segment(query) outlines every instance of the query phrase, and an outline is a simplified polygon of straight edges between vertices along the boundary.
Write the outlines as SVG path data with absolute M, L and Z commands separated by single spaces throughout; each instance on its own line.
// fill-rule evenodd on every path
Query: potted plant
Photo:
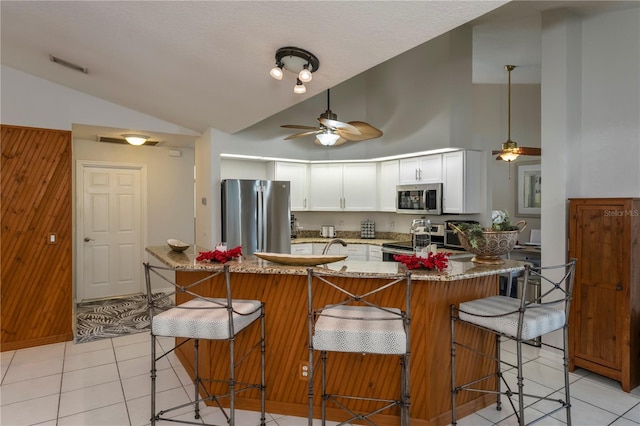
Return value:
M 513 249 L 517 241 L 518 234 L 526 228 L 526 221 L 522 220 L 514 224 L 511 223 L 508 212 L 497 210 L 492 212 L 492 226 L 484 228 L 479 224 L 470 224 L 464 223 L 457 225 L 449 225 L 459 237 L 461 243 L 465 250 L 475 255 L 472 261 L 477 263 L 492 264 L 500 264 L 505 262 L 501 257 Z

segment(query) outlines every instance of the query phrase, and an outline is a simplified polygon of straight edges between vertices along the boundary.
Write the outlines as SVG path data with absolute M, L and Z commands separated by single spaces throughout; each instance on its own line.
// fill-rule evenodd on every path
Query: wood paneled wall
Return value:
M 1 350 L 5 351 L 69 340 L 73 339 L 72 298 L 72 205 L 71 132 L 1 125 L 1 154 L 1 285 Z M 49 240 L 50 234 L 55 234 L 56 242 L 52 244 Z

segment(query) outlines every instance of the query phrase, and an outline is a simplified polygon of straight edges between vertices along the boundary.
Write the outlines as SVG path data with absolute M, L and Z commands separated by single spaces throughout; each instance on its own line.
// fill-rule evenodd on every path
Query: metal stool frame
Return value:
M 178 305 L 170 309 L 179 309 L 226 310 L 228 314 L 228 338 L 217 340 L 226 340 L 229 344 L 229 379 L 225 380 L 208 378 L 204 379 L 199 376 L 199 338 L 188 338 L 170 350 L 157 357 L 156 346 L 158 336 L 153 333 L 153 326 L 150 327 L 151 341 L 151 426 L 155 426 L 156 421 L 162 420 L 188 424 L 203 425 L 203 422 L 193 422 L 165 417 L 163 415 L 187 406 L 194 406 L 194 419 L 200 419 L 200 404 L 211 400 L 222 413 L 226 420 L 225 426 L 235 426 L 235 396 L 252 389 L 259 389 L 261 396 L 261 416 L 260 425 L 265 425 L 266 421 L 265 414 L 265 326 L 264 303 L 260 303 L 259 311 L 260 327 L 260 340 L 253 345 L 250 349 L 237 360 L 235 352 L 235 338 L 239 332 L 234 331 L 233 315 L 245 316 L 255 314 L 257 310 L 247 313 L 241 313 L 234 309 L 234 302 L 232 298 L 230 274 L 228 265 L 224 266 L 222 270 L 214 272 L 199 280 L 185 286 L 181 286 L 162 275 L 159 271 L 171 271 L 175 273 L 175 269 L 161 266 L 154 266 L 145 261 L 145 276 L 150 323 L 153 324 L 154 315 L 158 315 L 156 303 L 160 300 L 172 297 L 179 293 L 187 294 L 198 300 L 205 300 L 211 303 L 211 307 L 194 308 Z M 186 343 L 194 340 L 194 400 L 190 402 L 156 412 L 156 363 Z M 251 383 L 237 382 L 235 372 L 245 359 L 258 348 L 261 353 L 261 383 Z M 226 299 L 226 303 L 221 303 L 211 298 L 207 298 L 194 292 L 193 288 L 221 274 L 225 274 L 226 296 L 218 299 Z M 152 297 L 151 284 L 151 277 L 152 273 L 173 286 L 175 290 L 161 298 L 154 301 Z M 213 382 L 228 384 L 229 392 L 225 394 L 215 395 L 209 393 L 204 384 Z M 220 399 L 229 397 L 229 406 L 228 411 L 222 406 Z M 255 320 L 244 328 L 251 328 Z M 161 337 L 186 337 L 184 336 L 166 336 Z M 206 425 L 215 426 L 217 425 L 204 423 Z M 204 396 L 200 397 L 199 390 Z
M 576 259 L 572 258 L 569 263 L 561 265 L 535 268 L 528 264 L 525 267 L 523 289 L 517 309 L 497 315 L 481 315 L 465 311 L 451 304 L 451 362 L 452 426 L 457 424 L 456 402 L 458 394 L 463 391 L 496 394 L 496 408 L 499 412 L 502 408 L 501 396 L 506 395 L 514 411 L 519 425 L 523 426 L 535 423 L 561 410 L 566 410 L 567 425 L 571 426 L 571 413 L 570 390 L 568 367 L 569 360 L 568 349 L 568 330 L 570 306 L 572 297 Z M 538 308 L 564 305 L 564 325 L 551 331 L 562 329 L 563 335 L 562 348 L 544 343 L 540 345 L 561 350 L 563 355 L 564 391 L 564 400 L 551 398 L 543 395 L 524 394 L 524 382 L 522 352 L 522 344 L 526 344 L 529 340 L 523 337 L 524 315 Z M 495 361 L 495 372 L 462 385 L 456 384 L 456 348 L 462 348 Z M 495 334 L 496 357 L 477 350 L 456 340 L 455 328 L 457 321 Z M 517 334 L 512 335 L 459 318 L 460 312 L 478 318 L 496 318 L 517 315 Z M 559 406 L 528 423 L 525 423 L 524 408 L 524 396 L 537 398 L 536 402 L 543 400 L 557 402 Z M 500 348 L 502 339 L 516 341 L 517 364 L 515 365 L 501 359 Z M 533 300 L 526 301 L 527 287 L 530 278 L 535 278 L 531 284 L 539 286 L 542 281 L 551 284 L 551 288 Z M 502 364 L 517 370 L 517 389 L 513 391 L 503 376 Z M 479 389 L 474 386 L 496 377 L 497 390 Z M 553 280 L 542 275 L 554 270 L 561 270 L 564 274 L 560 280 Z M 543 301 L 545 297 L 553 295 L 551 301 Z M 517 396 L 517 407 L 512 400 Z M 501 384 L 505 386 L 505 390 L 501 390 Z
M 349 414 L 350 418 L 338 424 L 340 426 L 356 420 L 365 421 L 371 425 L 375 425 L 370 417 L 394 406 L 399 406 L 401 415 L 401 426 L 410 426 L 410 339 L 411 307 L 411 272 L 391 277 L 390 281 L 364 294 L 354 294 L 336 284 L 329 281 L 326 277 L 312 268 L 308 268 L 308 325 L 309 359 L 308 394 L 308 425 L 313 426 L 314 379 L 315 375 L 313 338 L 316 322 L 321 315 L 339 319 L 360 321 L 363 326 L 365 321 L 388 321 L 392 319 L 375 319 L 363 317 L 356 318 L 352 317 L 347 318 L 334 315 L 322 314 L 325 309 L 356 304 L 395 316 L 394 320 L 402 320 L 404 332 L 406 336 L 406 347 L 403 354 L 399 355 L 401 367 L 401 394 L 399 400 L 390 400 L 378 398 L 335 394 L 329 394 L 326 389 L 327 351 L 321 349 L 321 362 L 322 386 L 321 393 L 322 399 L 321 416 L 322 426 L 326 425 L 326 410 L 328 401 L 332 401 L 340 408 Z M 405 304 L 399 315 L 388 307 L 383 307 L 368 301 L 368 297 L 379 293 L 404 282 L 406 287 Z M 313 295 L 313 286 L 314 278 L 318 281 L 328 285 L 344 295 L 345 299 L 338 303 L 314 308 Z M 337 398 L 344 399 L 379 402 L 385 405 L 368 413 L 356 413 L 340 402 Z M 359 278 L 381 278 L 377 277 L 359 276 Z

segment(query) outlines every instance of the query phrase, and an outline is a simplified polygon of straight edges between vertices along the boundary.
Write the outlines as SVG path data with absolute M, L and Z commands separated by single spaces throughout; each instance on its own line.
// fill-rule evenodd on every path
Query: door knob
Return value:
M 623 289 L 622 285 L 620 284 L 619 283 L 616 287 L 616 291 L 622 291 Z
M 85 237 L 84 240 L 86 242 L 93 241 L 95 240 L 87 237 Z

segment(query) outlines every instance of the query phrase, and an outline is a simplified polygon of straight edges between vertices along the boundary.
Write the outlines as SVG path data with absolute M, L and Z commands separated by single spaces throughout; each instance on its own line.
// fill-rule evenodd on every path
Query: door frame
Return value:
M 75 276 L 74 285 L 74 304 L 79 301 L 83 300 L 85 292 L 84 285 L 84 256 L 83 245 L 84 231 L 83 227 L 84 223 L 84 211 L 83 207 L 84 193 L 84 169 L 88 167 L 114 169 L 140 170 L 140 191 L 141 213 L 140 222 L 141 226 L 140 233 L 141 237 L 140 256 L 142 260 L 146 259 L 145 254 L 145 249 L 148 239 L 147 229 L 148 225 L 147 220 L 147 168 L 146 164 L 136 163 L 130 163 L 110 162 L 87 160 L 76 160 L 75 177 L 76 186 L 75 195 L 75 224 L 74 228 L 75 234 L 75 254 L 74 258 L 75 262 L 74 267 Z M 138 271 L 140 286 L 139 291 L 144 294 L 146 291 L 144 288 L 144 272 L 141 264 Z

